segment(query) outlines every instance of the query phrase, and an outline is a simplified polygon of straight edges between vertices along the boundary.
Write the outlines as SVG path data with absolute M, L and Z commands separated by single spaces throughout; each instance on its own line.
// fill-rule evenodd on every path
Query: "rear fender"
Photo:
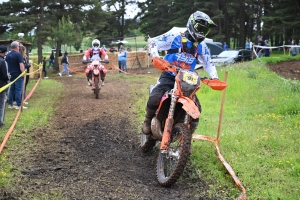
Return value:
M 179 102 L 183 105 L 182 107 L 188 114 L 189 115 L 194 119 L 196 119 L 200 117 L 200 112 L 197 106 L 196 106 L 194 101 L 187 97 L 183 97 L 185 96 L 178 98 L 178 102 Z

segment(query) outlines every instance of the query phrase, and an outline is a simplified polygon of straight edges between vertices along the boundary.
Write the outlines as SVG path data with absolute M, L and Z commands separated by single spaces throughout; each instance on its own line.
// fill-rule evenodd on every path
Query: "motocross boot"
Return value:
M 88 85 L 89 86 L 93 85 L 91 83 L 91 79 L 90 81 L 89 77 L 87 77 Z
M 100 85 L 104 86 L 104 82 L 105 78 L 104 76 L 102 79 L 102 84 Z
M 190 124 L 190 129 L 192 134 L 194 134 L 195 130 L 197 129 L 198 125 L 199 122 L 194 122 L 193 120 Z
M 146 111 L 145 118 L 143 123 L 142 132 L 146 135 L 152 134 L 151 133 L 151 121 L 155 114 L 155 110 L 151 110 L 147 108 Z

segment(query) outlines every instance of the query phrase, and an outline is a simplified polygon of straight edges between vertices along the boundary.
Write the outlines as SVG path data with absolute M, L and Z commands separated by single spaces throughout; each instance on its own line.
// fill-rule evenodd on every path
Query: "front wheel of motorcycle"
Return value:
M 169 187 L 176 183 L 182 173 L 187 162 L 190 154 L 191 142 L 192 135 L 190 131 L 186 125 L 182 123 L 178 123 L 173 127 L 172 134 L 172 138 L 179 138 L 170 144 L 168 151 L 159 151 L 158 159 L 157 164 L 157 179 L 160 185 L 165 187 Z
M 94 92 L 95 94 L 95 98 L 98 99 L 99 97 L 99 89 L 100 91 L 99 86 L 99 78 L 97 77 L 96 76 L 94 80 L 95 84 L 95 88 Z

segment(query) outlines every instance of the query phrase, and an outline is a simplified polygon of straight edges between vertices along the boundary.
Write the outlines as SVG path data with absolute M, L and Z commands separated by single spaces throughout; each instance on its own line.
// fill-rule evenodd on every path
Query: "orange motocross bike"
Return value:
M 195 103 L 196 99 L 196 92 L 200 89 L 201 81 L 210 86 L 212 89 L 223 90 L 228 84 L 219 80 L 201 79 L 198 73 L 189 71 L 189 66 L 183 65 L 181 63 L 181 68 L 176 67 L 178 63 L 171 65 L 168 61 L 157 58 L 153 58 L 153 65 L 160 70 L 174 72 L 177 74 L 175 78 L 174 88 L 166 92 L 161 99 L 160 104 L 151 122 L 151 130 L 152 134 L 148 135 L 142 134 L 140 147 L 145 152 L 151 151 L 156 144 L 156 142 L 160 142 L 160 147 L 157 164 L 157 179 L 160 185 L 165 187 L 169 187 L 177 181 L 182 173 L 187 162 L 191 151 L 191 146 L 192 134 L 190 128 L 190 120 L 199 118 L 200 114 L 199 110 Z M 154 87 L 155 86 L 150 86 L 150 94 Z

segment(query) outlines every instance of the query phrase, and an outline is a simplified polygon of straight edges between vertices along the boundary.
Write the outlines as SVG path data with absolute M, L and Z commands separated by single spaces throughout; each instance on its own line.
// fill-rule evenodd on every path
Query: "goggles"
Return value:
M 95 44 L 92 46 L 96 47 L 99 47 L 99 44 Z
M 196 32 L 197 33 L 195 33 L 197 37 L 200 36 L 202 37 L 207 35 L 210 31 L 210 28 L 206 27 L 209 26 L 206 21 L 206 23 L 201 23 L 202 21 L 200 23 L 196 23 L 194 26 L 194 28 Z

